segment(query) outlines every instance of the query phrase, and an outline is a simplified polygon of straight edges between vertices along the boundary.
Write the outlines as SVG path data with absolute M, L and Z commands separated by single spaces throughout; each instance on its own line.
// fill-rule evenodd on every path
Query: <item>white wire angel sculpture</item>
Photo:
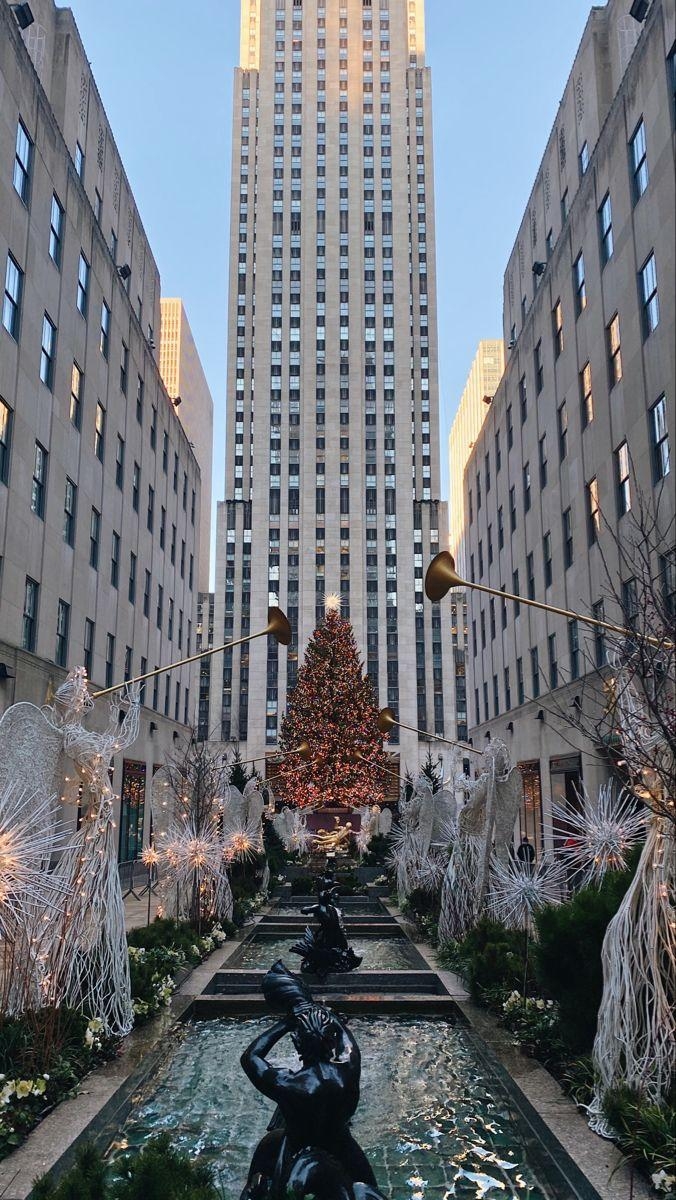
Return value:
M 108 725 L 101 731 L 86 729 L 82 719 L 94 708 L 84 668 L 76 668 L 57 691 L 52 708 L 43 710 L 50 727 L 61 735 L 64 755 L 72 761 L 80 783 L 78 796 L 82 814 L 81 823 L 55 868 L 55 880 L 65 891 L 65 901 L 53 924 L 53 944 L 43 983 L 46 1003 L 67 1004 L 103 1021 L 107 1032 L 120 1037 L 130 1031 L 133 1021 L 124 909 L 117 858 L 117 841 L 113 817 L 114 795 L 110 784 L 113 756 L 130 747 L 138 737 L 140 700 L 138 687 L 124 688 L 110 699 Z

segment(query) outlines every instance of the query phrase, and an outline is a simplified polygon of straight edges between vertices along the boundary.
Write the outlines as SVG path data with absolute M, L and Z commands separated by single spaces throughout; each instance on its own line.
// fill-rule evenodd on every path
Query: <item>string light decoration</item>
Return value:
M 0 789 L 0 946 L 3 964 L 0 989 L 0 1011 L 6 1016 L 18 1014 L 28 1008 L 38 1007 L 41 1002 L 41 983 L 49 940 L 49 916 L 63 900 L 54 876 L 48 870 L 51 854 L 63 845 L 62 835 L 55 831 L 53 817 L 55 796 L 41 797 L 23 786 L 7 784 Z
M 113 814 L 114 797 L 110 784 L 113 757 L 135 743 L 139 729 L 140 696 L 138 688 L 127 688 L 110 699 L 108 725 L 101 731 L 87 729 L 82 722 L 93 706 L 84 669 L 71 670 L 64 684 L 58 689 L 51 709 L 43 710 L 48 723 L 61 734 L 64 753 L 73 763 L 82 785 L 78 793 L 84 811 L 81 823 L 54 870 L 55 884 L 64 891 L 65 902 L 51 923 L 52 943 L 43 984 L 45 1003 L 71 1006 L 102 1020 L 107 1033 L 123 1037 L 132 1029 L 133 1019 L 124 909 L 117 858 L 117 837 Z
M 581 806 L 578 811 L 553 803 L 552 811 L 560 826 L 565 841 L 557 852 L 566 864 L 570 876 L 575 878 L 577 887 L 600 883 L 608 871 L 626 870 L 628 852 L 632 847 L 645 839 L 649 814 L 645 808 L 638 808 L 635 795 L 627 789 L 617 790 L 611 779 L 600 787 L 596 804 L 592 801 L 584 785 L 577 793 Z
M 210 820 L 199 826 L 192 817 L 172 826 L 167 833 L 160 860 L 163 867 L 161 892 L 163 912 L 175 912 L 176 919 L 192 919 L 200 926 L 203 921 L 216 918 L 232 918 L 233 899 L 227 872 L 227 861 L 218 821 Z
M 529 930 L 535 913 L 546 906 L 560 903 L 562 885 L 565 878 L 564 865 L 552 855 L 544 854 L 537 862 L 529 863 L 514 859 L 506 863 L 494 855 L 491 861 L 489 909 L 494 918 L 511 928 Z
M 613 682 L 615 730 L 621 744 L 630 778 L 642 780 L 642 793 L 650 813 L 646 840 L 634 877 L 607 929 L 602 948 L 603 988 L 593 1052 L 596 1085 L 589 1111 L 589 1126 L 604 1137 L 615 1133 L 602 1112 L 605 1092 L 620 1085 L 637 1089 L 648 1103 L 663 1104 L 670 1091 L 676 1070 L 676 846 L 673 813 L 674 797 L 666 792 L 667 781 L 674 779 L 673 738 L 667 739 L 657 721 L 650 722 L 629 671 L 620 667 Z M 662 728 L 673 727 L 673 691 L 665 696 Z
M 324 619 L 311 638 L 282 722 L 280 734 L 281 761 L 279 775 L 287 803 L 295 807 L 344 806 L 351 809 L 384 800 L 384 776 L 378 768 L 386 768 L 387 760 L 377 726 L 378 708 L 370 681 L 364 674 L 351 625 L 333 608 L 328 608 Z M 303 769 L 289 752 L 305 738 L 310 742 L 311 753 Z M 367 769 L 353 757 L 358 750 L 375 766 Z

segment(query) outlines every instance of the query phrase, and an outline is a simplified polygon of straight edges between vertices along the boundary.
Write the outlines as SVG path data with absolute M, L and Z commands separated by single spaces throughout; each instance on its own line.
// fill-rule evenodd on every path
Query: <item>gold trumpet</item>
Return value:
M 223 644 L 145 673 L 107 688 L 98 690 L 92 694 L 94 699 L 104 696 L 137 683 L 141 683 L 159 674 L 176 669 L 223 651 L 246 643 L 260 637 L 271 635 L 281 645 L 287 646 L 291 643 L 292 632 L 288 619 L 279 607 L 270 607 L 268 611 L 268 623 L 265 628 L 257 633 L 253 633 L 234 641 Z
M 388 734 L 394 726 L 407 729 L 420 735 L 424 738 L 432 739 L 458 748 L 465 752 L 481 755 L 481 751 L 465 743 L 445 738 L 406 724 L 397 720 L 392 709 L 386 706 L 378 714 L 377 724 L 379 731 L 383 734 Z
M 398 779 L 400 778 L 400 773 L 389 768 L 382 766 L 366 757 L 362 751 L 357 750 L 351 757 L 351 761 L 365 764 L 375 769 L 380 770 Z
M 238 765 L 251 765 L 257 762 L 270 762 L 276 764 L 280 762 L 282 758 L 288 755 L 297 755 L 301 758 L 302 762 L 307 762 L 311 756 L 311 748 L 307 740 L 303 739 L 298 746 L 290 750 L 270 756 L 263 755 L 248 760 L 244 760 Z
M 441 551 L 434 558 L 428 567 L 425 582 L 425 591 L 428 598 L 434 602 L 440 601 L 452 587 L 470 588 L 484 593 L 546 611 L 630 638 L 636 637 L 634 631 L 593 617 L 516 594 L 496 589 L 489 586 L 464 580 L 458 575 L 452 555 L 447 551 Z M 654 645 L 673 649 L 673 643 L 645 635 L 645 640 Z

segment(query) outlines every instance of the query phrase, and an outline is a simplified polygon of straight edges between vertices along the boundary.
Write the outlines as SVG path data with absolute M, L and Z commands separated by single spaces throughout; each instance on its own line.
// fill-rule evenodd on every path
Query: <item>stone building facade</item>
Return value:
M 592 8 L 504 277 L 505 372 L 468 459 L 464 477 L 468 579 L 579 612 L 617 620 L 623 613 L 611 612 L 606 568 L 630 599 L 632 571 L 617 557 L 641 495 L 659 501 L 664 528 L 674 512 L 675 362 L 675 193 L 674 170 L 676 16 L 672 0 L 653 0 L 643 25 L 630 16 L 628 0 L 612 0 L 604 7 Z M 488 735 L 506 738 L 524 773 L 527 797 L 521 823 L 540 847 L 552 837 L 551 798 L 576 804 L 575 791 L 583 780 L 592 795 L 610 768 L 602 753 L 559 713 L 573 716 L 597 663 L 604 664 L 604 643 L 584 624 L 492 598 L 468 588 L 468 703 L 473 744 L 482 748 Z M 666 544 L 654 568 L 669 603 L 676 603 L 674 547 Z
M 21 35 L 8 3 L 0 0 L 0 260 L 4 285 L 0 346 L 0 713 L 18 699 L 42 704 L 72 666 L 85 664 L 94 688 L 101 688 L 194 653 L 200 529 L 200 472 L 194 453 L 160 377 L 155 342 L 160 326 L 160 278 L 72 14 L 47 0 L 31 0 L 35 23 Z M 114 789 L 120 797 L 120 859 L 137 858 L 150 825 L 146 789 L 155 766 L 162 763 L 192 723 L 197 701 L 197 671 L 186 668 L 146 684 L 139 741 L 115 767 Z

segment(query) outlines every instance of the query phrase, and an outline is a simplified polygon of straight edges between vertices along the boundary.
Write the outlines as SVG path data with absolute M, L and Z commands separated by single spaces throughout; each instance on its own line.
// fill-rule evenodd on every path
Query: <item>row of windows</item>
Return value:
M 22 621 L 22 649 L 34 653 L 37 643 L 40 586 L 38 582 L 27 576 L 25 582 Z M 67 667 L 71 626 L 71 606 L 60 597 L 57 604 L 54 661 L 61 667 Z M 92 677 L 96 632 L 94 621 L 87 617 L 84 622 L 83 641 L 83 662 L 88 675 Z M 107 688 L 113 686 L 116 651 L 116 639 L 114 634 L 106 633 L 106 639 L 104 684 Z M 126 645 L 124 660 L 124 681 L 133 677 L 133 648 Z M 158 709 L 158 678 L 156 675 L 153 687 L 152 708 Z M 144 675 L 148 671 L 147 658 L 140 656 L 140 673 Z M 186 688 L 186 713 L 183 719 L 187 722 L 189 700 Z M 141 687 L 141 700 L 145 703 L 145 682 Z M 165 715 L 168 715 L 168 701 L 165 699 Z M 187 652 L 190 655 L 190 636 L 189 632 Z M 170 680 L 166 678 L 167 696 Z M 177 710 L 174 719 L 178 720 Z
M 648 418 L 654 483 L 658 484 L 670 474 L 670 451 L 667 421 L 666 397 L 662 395 L 649 411 Z M 614 451 L 614 464 L 617 514 L 621 517 L 631 510 L 631 463 L 628 445 L 625 439 Z M 587 484 L 585 490 L 588 537 L 589 544 L 594 544 L 601 531 L 602 514 L 597 479 L 593 478 Z M 569 506 L 562 515 L 563 531 L 564 565 L 567 570 L 573 563 L 573 528 L 572 511 Z M 529 464 L 523 466 L 523 496 L 524 512 L 528 512 L 531 504 L 531 476 Z M 546 533 L 543 542 L 545 549 L 545 587 L 550 587 L 552 580 L 551 547 L 550 535 Z M 509 514 L 510 534 L 517 529 L 516 489 L 513 485 L 509 491 Z M 505 533 L 503 507 L 497 509 L 497 545 L 499 551 L 504 547 Z M 544 436 L 540 443 L 541 450 L 540 473 L 541 487 L 545 486 L 547 468 L 546 451 L 541 448 L 547 443 Z M 489 522 L 487 529 L 487 565 L 492 565 L 494 557 L 492 526 Z M 483 538 L 478 541 L 478 577 L 483 579 L 484 569 Z M 475 583 L 475 555 L 470 553 L 470 580 Z M 560 433 L 560 452 L 565 458 L 566 441 L 562 442 Z M 486 462 L 486 483 L 490 489 L 489 462 Z M 479 475 L 477 475 L 478 496 L 481 496 Z

